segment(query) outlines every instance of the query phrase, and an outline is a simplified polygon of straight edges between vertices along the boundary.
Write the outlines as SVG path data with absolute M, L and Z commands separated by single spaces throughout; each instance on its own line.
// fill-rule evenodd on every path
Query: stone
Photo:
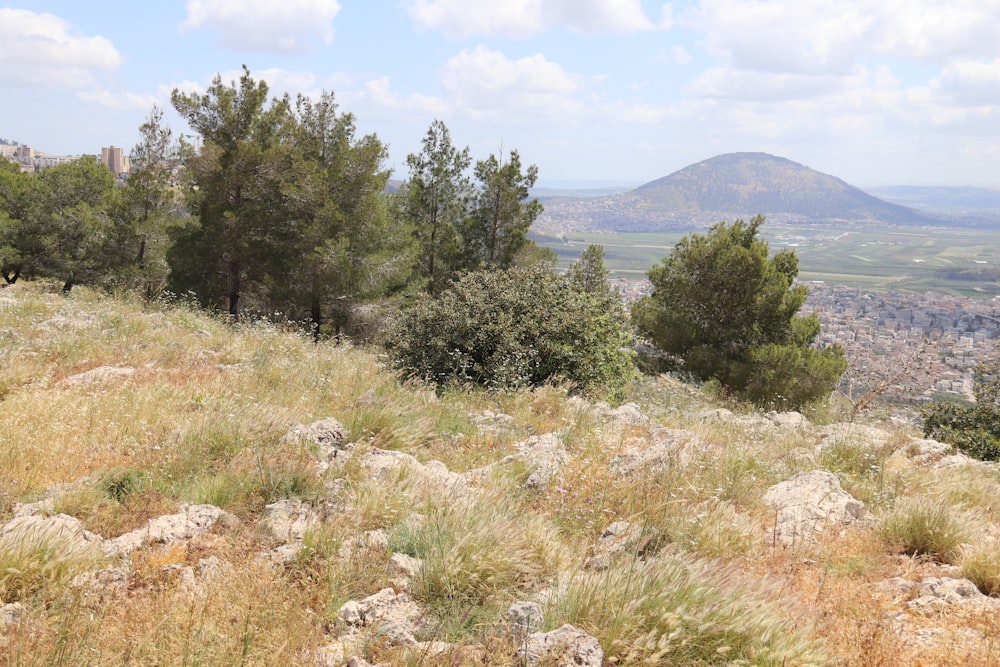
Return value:
M 132 367 L 124 367 L 102 366 L 83 372 L 69 376 L 55 383 L 56 388 L 69 388 L 97 384 L 101 384 L 132 377 L 135 373 L 136 369 Z
M 424 561 L 402 553 L 394 553 L 390 558 L 388 566 L 390 576 L 395 577 L 404 577 L 408 579 L 415 577 L 422 567 Z
M 531 471 L 523 485 L 526 489 L 535 490 L 542 490 L 561 474 L 562 469 L 568 461 L 569 457 L 561 440 L 556 434 L 551 433 L 538 436 L 533 436 L 522 442 L 515 445 L 517 452 L 515 457 L 530 467 Z
M 541 607 L 537 602 L 529 601 L 520 601 L 515 603 L 507 610 L 505 617 L 510 634 L 516 637 L 523 637 L 541 627 L 544 621 L 544 616 Z
M 640 526 L 624 521 L 619 521 L 611 524 L 605 529 L 592 548 L 592 556 L 585 561 L 584 568 L 590 570 L 602 571 L 608 569 L 616 556 L 629 550 L 629 547 L 638 543 L 642 536 L 642 530 Z
M 628 476 L 638 473 L 655 473 L 678 463 L 682 463 L 685 453 L 703 446 L 703 441 L 691 431 L 659 427 L 652 430 L 650 435 L 652 443 L 645 447 L 637 446 L 630 446 L 621 454 L 616 455 L 609 464 L 609 471 L 620 476 Z
M 24 613 L 23 605 L 19 602 L 11 602 L 0 606 L 0 631 L 5 631 L 14 626 L 18 625 L 22 620 Z
M 74 517 L 64 514 L 48 516 L 41 514 L 23 514 L 13 518 L 0 527 L 0 543 L 22 542 L 34 539 L 58 540 L 64 549 L 86 549 L 100 543 L 101 537 L 84 529 L 79 521 Z
M 907 603 L 906 608 L 912 611 L 923 611 L 955 605 L 977 610 L 995 612 L 1000 610 L 1000 599 L 988 597 L 979 591 L 975 584 L 967 579 L 944 577 L 927 577 L 922 580 L 917 591 L 917 597 Z
M 283 499 L 266 506 L 258 526 L 261 531 L 279 543 L 301 542 L 308 530 L 318 525 L 320 519 L 317 513 L 309 503 L 290 499 Z
M 604 659 L 603 651 L 597 639 L 569 624 L 565 624 L 558 629 L 545 633 L 538 632 L 528 635 L 518 653 L 519 660 L 529 667 L 538 667 L 542 665 L 546 667 L 601 667 Z
M 848 525 L 861 520 L 867 516 L 865 505 L 843 490 L 836 475 L 823 469 L 798 474 L 769 488 L 762 499 L 776 511 L 774 538 L 779 545 L 788 546 L 812 538 L 815 533 L 822 530 L 826 525 Z
M 237 519 L 220 508 L 212 505 L 196 505 L 182 504 L 180 512 L 150 519 L 145 527 L 124 534 L 116 538 L 104 541 L 103 548 L 108 555 L 127 555 L 136 549 L 148 543 L 166 543 L 178 540 L 189 539 L 214 528 L 230 528 L 236 525 Z
M 810 428 L 811 424 L 807 418 L 799 412 L 791 411 L 787 412 L 770 412 L 765 415 L 776 427 L 798 430 L 804 430 Z
M 329 464 L 342 453 L 348 451 L 351 447 L 346 441 L 346 431 L 340 422 L 333 418 L 327 418 L 306 425 L 296 424 L 290 429 L 282 439 L 282 443 L 314 445 L 318 450 L 318 457 L 321 463 Z

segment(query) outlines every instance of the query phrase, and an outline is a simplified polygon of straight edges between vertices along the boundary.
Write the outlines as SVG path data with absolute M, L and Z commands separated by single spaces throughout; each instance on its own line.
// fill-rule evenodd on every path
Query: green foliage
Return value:
M 472 192 L 472 185 L 464 174 L 471 162 L 469 148 L 459 149 L 452 144 L 450 132 L 442 121 L 434 120 L 424 138 L 421 153 L 408 155 L 407 161 L 410 177 L 401 190 L 403 216 L 412 227 L 418 246 L 417 273 L 425 283 L 429 292 L 434 293 L 444 286 L 459 263 L 460 251 L 459 233 Z
M 604 264 L 604 255 L 603 246 L 596 244 L 590 244 L 581 254 L 580 258 L 568 268 L 567 275 L 570 281 L 584 291 L 599 294 L 606 294 L 610 292 L 608 277 L 609 273 Z
M 847 366 L 841 348 L 818 349 L 811 346 L 821 328 L 815 316 L 796 316 L 808 295 L 805 286 L 792 286 L 798 271 L 798 261 L 793 251 L 782 251 L 768 258 L 768 244 L 756 236 L 764 217 L 756 215 L 750 222 L 718 223 L 706 235 L 692 234 L 680 240 L 671 254 L 647 273 L 654 287 L 653 294 L 637 303 L 632 312 L 639 329 L 660 350 L 669 355 L 671 367 L 703 380 L 713 379 L 740 398 L 771 407 L 799 407 L 829 393 Z
M 533 222 L 542 213 L 542 206 L 537 199 L 528 200 L 530 188 L 534 186 L 538 175 L 538 168 L 533 164 L 523 171 L 518 151 L 512 149 L 506 162 L 494 155 L 476 162 L 474 173 L 479 186 L 464 228 L 464 263 L 471 268 L 481 266 L 506 268 L 512 265 L 522 247 L 528 243 L 527 232 Z
M 621 348 L 630 343 L 621 302 L 616 298 L 588 293 L 575 288 L 567 279 L 540 265 L 497 271 L 483 271 L 464 275 L 436 297 L 425 296 L 402 314 L 387 345 L 395 368 L 439 385 L 471 383 L 499 390 L 536 386 L 552 381 L 570 381 L 585 390 L 622 388 L 634 375 L 630 354 Z
M 924 435 L 951 444 L 969 456 L 985 461 L 1000 461 L 1000 363 L 977 365 L 974 381 L 975 402 L 972 407 L 949 401 L 936 401 L 924 411 Z

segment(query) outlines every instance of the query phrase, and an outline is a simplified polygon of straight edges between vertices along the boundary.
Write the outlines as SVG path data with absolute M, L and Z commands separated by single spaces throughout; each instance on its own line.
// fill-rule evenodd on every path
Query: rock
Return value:
M 102 384 L 131 377 L 135 374 L 136 369 L 132 367 L 122 367 L 102 366 L 64 378 L 54 384 L 58 388 L 69 388 L 95 384 Z
M 538 436 L 533 436 L 522 442 L 515 445 L 518 453 L 514 456 L 532 469 L 523 485 L 526 489 L 539 490 L 546 488 L 556 478 L 560 475 L 563 467 L 568 461 L 569 457 L 561 440 L 556 434 L 550 433 Z
M 792 411 L 790 412 L 770 412 L 765 415 L 776 427 L 798 430 L 804 430 L 810 428 L 811 424 L 807 418 L 799 412 Z
M 502 413 L 495 413 L 489 410 L 484 410 L 483 412 L 477 413 L 468 413 L 470 418 L 480 432 L 489 433 L 503 433 L 513 427 L 514 419 L 512 416 Z
M 290 499 L 283 499 L 266 506 L 262 517 L 258 525 L 259 529 L 279 543 L 301 542 L 308 530 L 316 526 L 320 520 L 318 514 L 309 503 Z
M 237 519 L 220 508 L 210 505 L 193 505 L 183 504 L 179 513 L 149 519 L 145 527 L 124 534 L 116 538 L 104 541 L 103 548 L 108 555 L 126 555 L 148 543 L 166 543 L 177 540 L 188 539 L 217 527 L 230 528 L 236 525 Z
M 401 553 L 395 553 L 390 557 L 389 564 L 389 575 L 395 577 L 403 577 L 411 579 L 417 575 L 423 564 L 423 560 Z
M 785 547 L 809 538 L 829 524 L 847 525 L 865 518 L 867 512 L 863 504 L 841 489 L 839 480 L 834 474 L 824 470 L 816 470 L 811 472 L 804 472 L 771 487 L 764 495 L 763 500 L 774 509 L 777 515 L 774 531 L 775 540 Z
M 601 667 L 604 659 L 603 651 L 597 639 L 567 623 L 561 627 L 547 633 L 535 632 L 526 638 L 523 647 L 518 650 L 518 658 L 529 667 L 537 667 L 541 665 L 548 667 Z
M 585 569 L 602 571 L 610 568 L 615 556 L 627 551 L 639 542 L 642 536 L 642 530 L 640 526 L 623 521 L 619 521 L 608 526 L 592 547 L 592 555 L 584 564 Z
M 621 476 L 627 476 L 640 472 L 652 473 L 660 471 L 682 461 L 682 452 L 699 447 L 704 444 L 698 436 L 691 431 L 659 427 L 651 432 L 652 444 L 644 448 L 636 446 L 628 447 L 625 452 L 614 457 L 609 464 L 609 471 Z
M 988 597 L 980 592 L 973 582 L 966 579 L 929 577 L 923 579 L 917 592 L 917 597 L 906 604 L 907 609 L 913 611 L 925 611 L 931 609 L 938 609 L 952 605 L 959 605 L 971 609 L 995 612 L 1000 610 L 1000 599 Z
M 23 606 L 19 601 L 0 605 L 0 632 L 6 631 L 10 628 L 19 624 L 23 618 L 24 612 Z
M 74 549 L 87 549 L 100 543 L 101 537 L 84 529 L 78 519 L 65 514 L 46 516 L 42 514 L 23 514 L 15 517 L 0 527 L 0 543 L 21 543 L 35 539 L 53 540 L 61 542 L 61 550 Z
M 369 627 L 386 620 L 390 620 L 398 624 L 411 634 L 414 632 L 419 620 L 424 613 L 409 597 L 406 593 L 397 593 L 391 588 L 386 588 L 360 601 L 349 601 L 343 605 L 338 612 L 339 617 L 347 626 L 362 627 Z
M 515 602 L 507 611 L 505 617 L 510 634 L 516 637 L 523 637 L 541 627 L 544 621 L 544 616 L 541 607 L 537 602 L 527 601 Z
M 649 423 L 648 417 L 644 415 L 638 405 L 634 403 L 626 403 L 610 411 L 607 415 L 609 419 L 617 425 L 622 426 L 634 426 L 645 425 Z
M 819 446 L 820 450 L 839 445 L 868 447 L 874 449 L 879 449 L 886 446 L 890 439 L 890 434 L 882 429 L 866 425 L 854 423 L 839 423 L 826 426 L 820 429 L 820 434 L 824 437 Z
M 468 492 L 466 475 L 450 472 L 442 462 L 432 461 L 422 465 L 414 456 L 402 452 L 375 448 L 361 457 L 359 463 L 370 472 L 374 479 L 389 482 L 397 482 L 401 471 L 407 471 L 416 479 L 441 492 L 462 495 Z
M 313 445 L 318 449 L 318 457 L 321 463 L 328 465 L 341 454 L 349 450 L 352 446 L 346 443 L 346 431 L 340 422 L 333 418 L 327 418 L 305 425 L 297 424 L 292 427 L 281 440 L 282 443 Z

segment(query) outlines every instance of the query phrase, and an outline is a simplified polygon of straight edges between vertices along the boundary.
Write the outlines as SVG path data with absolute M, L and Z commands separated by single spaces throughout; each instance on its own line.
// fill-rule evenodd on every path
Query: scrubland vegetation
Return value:
M 988 596 L 1000 591 L 996 538 L 1000 530 L 1000 475 L 993 465 L 955 458 L 921 440 L 917 429 L 895 424 L 826 426 L 839 420 L 837 404 L 819 403 L 806 409 L 807 422 L 755 413 L 665 375 L 647 376 L 624 385 L 619 400 L 635 404 L 616 411 L 557 384 L 496 393 L 469 386 L 430 387 L 395 375 L 377 349 L 314 339 L 297 327 L 262 321 L 223 319 L 186 304 L 108 297 L 83 286 L 61 295 L 59 284 L 21 280 L 0 292 L 0 586 L 3 660 L 9 665 L 340 664 L 321 650 L 344 638 L 344 604 L 394 586 L 420 608 L 416 646 L 396 643 L 375 624 L 360 631 L 350 650 L 367 661 L 401 665 L 522 665 L 505 611 L 516 601 L 536 601 L 543 613 L 540 631 L 570 623 L 600 641 L 606 664 L 721 665 L 987 665 L 997 662 L 998 610 L 986 597 L 916 604 L 931 581 L 967 579 Z M 777 511 L 762 499 L 767 489 L 801 472 L 826 469 L 866 508 L 865 518 L 783 544 L 776 538 Z M 201 532 L 114 552 L 107 545 L 158 518 L 206 503 L 227 513 Z M 302 501 L 318 513 L 288 558 L 276 556 L 284 541 L 263 527 L 267 506 L 282 500 Z M 294 426 L 336 417 L 353 446 L 325 459 L 315 442 L 287 437 Z M 519 444 L 546 433 L 563 458 L 550 478 L 537 479 L 534 460 L 518 457 Z M 17 529 L 27 503 L 38 517 L 70 516 L 100 541 L 51 522 L 29 534 Z M 420 559 L 408 581 L 401 581 L 390 565 L 394 553 Z M 386 460 L 411 454 L 415 465 L 377 469 L 364 459 L 374 453 Z M 644 458 L 667 441 L 675 444 L 658 459 Z

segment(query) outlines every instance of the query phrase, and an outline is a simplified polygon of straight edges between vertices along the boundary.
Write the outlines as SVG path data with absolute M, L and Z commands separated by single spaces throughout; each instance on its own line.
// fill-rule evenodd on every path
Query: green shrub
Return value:
M 935 401 L 924 413 L 924 432 L 926 436 L 953 445 L 966 454 L 979 460 L 1000 461 L 1000 363 L 992 364 L 980 364 L 976 369 L 974 384 L 975 403 L 969 406 L 949 401 Z
M 542 265 L 497 271 L 484 271 L 465 274 L 439 295 L 423 297 L 402 314 L 386 345 L 396 369 L 441 386 L 470 383 L 498 390 L 532 387 L 555 381 L 567 381 L 585 390 L 613 390 L 622 388 L 635 374 L 630 352 L 622 349 L 631 343 L 622 304 L 615 295 L 587 292 Z

